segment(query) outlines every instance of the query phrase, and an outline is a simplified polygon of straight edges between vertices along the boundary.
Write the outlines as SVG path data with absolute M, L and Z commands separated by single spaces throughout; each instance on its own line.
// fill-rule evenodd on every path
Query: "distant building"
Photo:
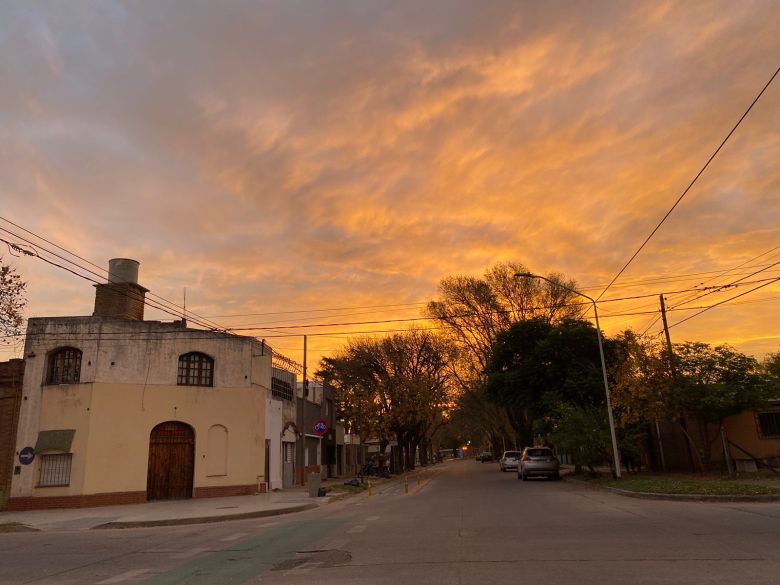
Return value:
M 304 438 L 298 443 L 296 473 L 297 479 L 304 483 L 308 474 L 320 474 L 323 479 L 344 475 L 345 465 L 344 442 L 344 426 L 337 424 L 335 392 L 331 388 L 320 381 L 311 380 L 305 386 L 303 382 L 298 383 L 298 394 L 297 425 Z
M 110 282 L 96 286 L 95 312 L 91 317 L 47 317 L 29 319 L 26 339 L 23 396 L 16 439 L 16 453 L 34 453 L 34 459 L 18 465 L 10 491 L 9 509 L 117 504 L 180 498 L 236 495 L 266 491 L 269 482 L 284 484 L 281 468 L 270 467 L 277 448 L 280 454 L 286 435 L 284 417 L 294 420 L 294 399 L 275 399 L 272 381 L 272 352 L 265 344 L 253 338 L 188 328 L 184 322 L 143 321 L 145 289 L 137 283 L 138 262 L 116 258 L 110 262 Z

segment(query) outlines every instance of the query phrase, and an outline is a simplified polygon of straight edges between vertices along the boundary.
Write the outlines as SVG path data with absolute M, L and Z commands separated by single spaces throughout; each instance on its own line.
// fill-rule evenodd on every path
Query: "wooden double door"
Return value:
M 192 497 L 194 476 L 194 451 L 195 440 L 193 428 L 183 422 L 169 421 L 156 425 L 150 434 L 148 472 L 147 481 L 147 500 L 185 499 Z

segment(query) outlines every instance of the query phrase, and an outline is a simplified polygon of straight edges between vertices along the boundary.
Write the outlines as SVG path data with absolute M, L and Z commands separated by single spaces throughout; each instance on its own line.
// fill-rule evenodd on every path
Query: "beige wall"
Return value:
M 780 457 L 780 438 L 764 438 L 760 437 L 757 417 L 757 413 L 753 411 L 746 411 L 728 418 L 724 422 L 729 441 L 734 444 L 738 445 L 755 457 L 761 459 L 776 458 Z M 732 446 L 731 455 L 737 459 L 748 459 L 747 455 Z M 780 408 L 774 407 L 761 410 L 761 412 L 780 412 Z
M 264 482 L 265 413 L 271 378 L 271 351 L 251 338 L 179 330 L 156 322 L 137 322 L 83 317 L 73 318 L 30 319 L 25 350 L 27 361 L 16 449 L 35 445 L 40 430 L 75 429 L 70 486 L 37 488 L 40 461 L 23 467 L 21 475 L 13 477 L 11 497 L 76 495 L 146 490 L 149 438 L 152 428 L 162 422 L 175 420 L 191 425 L 195 432 L 195 487 L 246 485 Z M 45 385 L 47 357 L 52 350 L 65 346 L 75 347 L 83 351 L 80 384 Z M 177 386 L 178 356 L 191 351 L 199 351 L 211 356 L 215 361 L 213 387 Z M 228 431 L 227 475 L 209 475 L 207 461 L 208 430 L 212 425 L 223 425 Z

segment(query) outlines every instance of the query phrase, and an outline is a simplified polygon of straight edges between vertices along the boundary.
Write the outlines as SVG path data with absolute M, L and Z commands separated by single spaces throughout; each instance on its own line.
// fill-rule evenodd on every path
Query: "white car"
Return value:
M 500 471 L 504 472 L 508 470 L 516 470 L 518 467 L 518 462 L 521 455 L 521 451 L 505 451 L 499 461 L 500 465 Z

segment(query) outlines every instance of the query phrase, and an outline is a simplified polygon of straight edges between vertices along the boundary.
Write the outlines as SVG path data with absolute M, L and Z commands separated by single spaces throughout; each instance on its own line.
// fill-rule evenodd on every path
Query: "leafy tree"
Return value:
M 462 421 L 487 421 L 483 430 L 492 445 L 515 444 L 527 425 L 520 423 L 513 412 L 497 402 L 488 400 L 485 394 L 487 378 L 485 373 L 490 359 L 493 345 L 500 333 L 507 330 L 513 323 L 535 319 L 550 323 L 581 316 L 586 308 L 576 295 L 559 286 L 541 280 L 513 277 L 517 272 L 527 272 L 527 268 L 519 262 L 497 263 L 481 277 L 465 276 L 454 276 L 443 279 L 439 286 L 439 298 L 427 304 L 427 314 L 445 325 L 444 335 L 458 348 L 458 359 L 452 363 L 453 376 L 458 385 L 461 396 L 458 407 L 467 409 Z M 561 274 L 547 274 L 550 279 L 571 288 L 576 287 L 576 283 L 565 279 Z
M 755 358 L 743 354 L 726 345 L 713 346 L 704 343 L 690 342 L 673 345 L 675 377 L 671 375 L 669 359 L 663 346 L 640 340 L 630 332 L 623 335 L 623 345 L 627 353 L 617 377 L 618 381 L 612 394 L 618 420 L 625 425 L 641 421 L 670 420 L 680 423 L 700 467 L 708 466 L 712 445 L 720 436 L 719 429 L 725 418 L 743 411 L 763 407 L 769 399 L 778 396 L 777 378 L 767 375 L 767 366 L 762 367 Z M 703 449 L 699 449 L 692 438 L 682 426 L 685 416 L 697 420 L 702 430 Z
M 12 336 L 20 334 L 23 321 L 23 310 L 26 304 L 24 293 L 26 285 L 14 268 L 2 262 L 3 258 L 0 255 L 0 336 Z M 11 343 L 6 337 L 5 343 Z
M 549 437 L 558 450 L 571 454 L 572 462 L 575 466 L 575 472 L 579 472 L 583 465 L 589 467 L 591 472 L 595 472 L 595 467 L 612 460 L 611 445 L 611 439 L 606 411 L 602 406 L 589 405 L 585 406 L 576 406 L 572 404 L 562 403 L 557 409 Z
M 402 468 L 414 468 L 414 452 L 420 447 L 424 463 L 428 452 L 431 436 L 445 421 L 452 404 L 450 363 L 454 358 L 454 349 L 445 340 L 425 330 L 413 330 L 381 339 L 360 339 L 351 341 L 337 357 L 323 359 L 319 374 L 335 387 L 347 427 L 357 429 L 363 438 L 378 437 L 383 454 L 391 437 L 395 437 L 403 453 Z
M 543 432 L 545 426 L 542 422 L 552 420 L 564 405 L 580 408 L 595 406 L 603 407 L 605 400 L 602 370 L 595 328 L 588 322 L 580 320 L 566 320 L 554 326 L 541 318 L 515 323 L 496 340 L 487 370 L 487 395 L 493 402 L 507 406 L 522 423 L 522 439 L 527 445 L 533 440 L 534 428 Z M 605 351 L 610 355 L 615 354 L 615 344 L 606 340 Z
M 762 368 L 765 374 L 776 381 L 780 381 L 780 351 L 768 354 L 763 361 Z

